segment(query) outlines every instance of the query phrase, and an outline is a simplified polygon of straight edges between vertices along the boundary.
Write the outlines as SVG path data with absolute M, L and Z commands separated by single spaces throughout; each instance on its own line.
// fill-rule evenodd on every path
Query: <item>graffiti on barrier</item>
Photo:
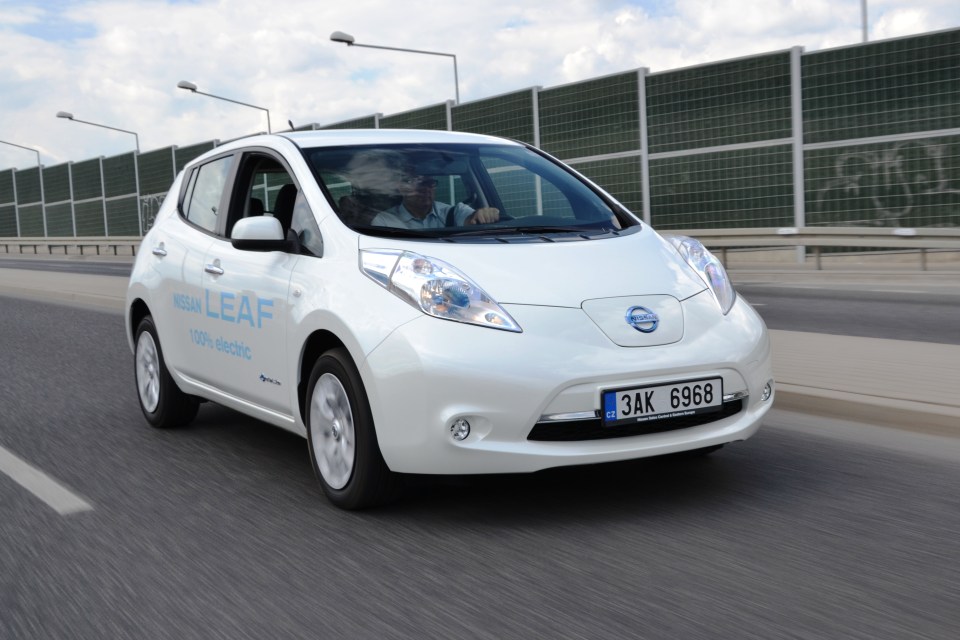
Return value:
M 815 205 L 809 213 L 825 215 L 822 222 L 849 224 L 867 224 L 895 226 L 902 225 L 906 217 L 921 215 L 920 208 L 950 206 L 938 212 L 928 210 L 924 213 L 937 218 L 948 216 L 940 224 L 960 225 L 960 213 L 955 206 L 960 200 L 960 169 L 948 166 L 951 145 L 943 142 L 901 141 L 882 148 L 858 149 L 840 153 L 834 160 L 832 174 L 816 192 Z
M 165 194 L 154 194 L 156 195 L 141 196 L 140 201 L 140 208 L 142 225 L 142 229 L 144 234 L 151 228 L 155 221 L 158 213 L 165 198 Z

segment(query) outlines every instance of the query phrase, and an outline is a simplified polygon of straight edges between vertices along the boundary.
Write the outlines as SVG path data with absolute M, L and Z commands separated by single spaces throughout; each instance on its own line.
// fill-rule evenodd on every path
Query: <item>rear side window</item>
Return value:
M 184 215 L 188 221 L 199 227 L 212 232 L 216 229 L 220 205 L 233 158 L 232 156 L 226 156 L 203 165 L 198 168 L 184 205 Z

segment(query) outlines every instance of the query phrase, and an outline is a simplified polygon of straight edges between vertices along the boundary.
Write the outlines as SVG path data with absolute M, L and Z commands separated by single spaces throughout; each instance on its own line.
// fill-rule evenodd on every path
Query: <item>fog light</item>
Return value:
M 463 418 L 457 420 L 451 425 L 450 430 L 452 436 L 455 441 L 463 441 L 469 436 L 471 428 L 469 422 Z
M 765 401 L 769 400 L 772 395 L 773 389 L 773 382 L 771 379 L 765 386 L 762 393 L 761 401 Z

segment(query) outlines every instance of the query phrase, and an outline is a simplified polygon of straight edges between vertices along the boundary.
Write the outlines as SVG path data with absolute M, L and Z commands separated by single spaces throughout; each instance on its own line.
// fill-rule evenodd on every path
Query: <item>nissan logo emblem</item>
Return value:
M 659 318 L 657 314 L 650 310 L 642 306 L 633 306 L 627 310 L 625 317 L 626 322 L 635 329 L 643 333 L 651 333 L 657 329 L 659 322 Z

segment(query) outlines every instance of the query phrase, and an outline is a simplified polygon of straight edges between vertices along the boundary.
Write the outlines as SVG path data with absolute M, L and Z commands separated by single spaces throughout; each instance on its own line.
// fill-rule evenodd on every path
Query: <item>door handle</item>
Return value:
M 206 264 L 204 268 L 205 272 L 215 275 L 223 275 L 224 271 L 218 264 L 214 263 L 215 264 Z
M 161 242 L 160 244 L 156 246 L 152 249 L 152 253 L 157 256 L 162 257 L 167 256 L 167 251 L 165 250 L 164 243 Z

